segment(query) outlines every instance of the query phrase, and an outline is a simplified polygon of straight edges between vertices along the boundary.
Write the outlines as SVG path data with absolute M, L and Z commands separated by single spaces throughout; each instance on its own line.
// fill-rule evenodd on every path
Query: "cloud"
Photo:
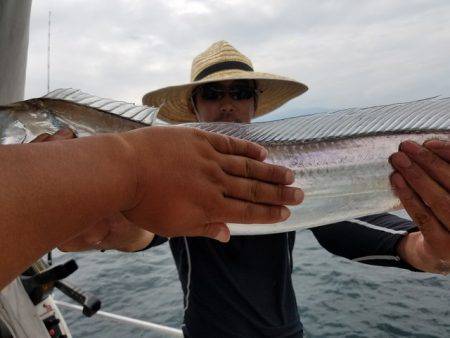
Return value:
M 304 109 L 310 107 L 330 107 L 334 108 L 389 103 L 449 93 L 450 64 L 448 60 L 450 55 L 450 3 L 446 1 L 327 1 L 317 2 L 289 0 L 283 1 L 244 1 L 238 0 L 216 1 L 159 0 L 149 1 L 46 1 L 42 0 L 33 2 L 31 25 L 28 72 L 26 95 L 30 97 L 42 95 L 46 91 L 47 10 L 52 9 L 51 87 L 75 87 L 96 95 L 140 103 L 140 99 L 145 92 L 164 86 L 188 82 L 192 58 L 215 41 L 225 39 L 251 58 L 257 70 L 284 75 L 300 80 L 310 87 L 309 92 L 294 100 L 281 110 Z

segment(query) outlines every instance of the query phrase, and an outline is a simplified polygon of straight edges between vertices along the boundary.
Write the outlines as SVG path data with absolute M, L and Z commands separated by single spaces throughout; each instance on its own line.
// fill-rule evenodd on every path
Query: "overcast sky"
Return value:
M 182 0 L 110 0 L 106 1 L 80 0 L 35 0 L 32 6 L 26 94 L 27 98 L 40 96 L 46 93 L 47 33 L 48 10 L 52 11 L 51 89 L 66 87 L 78 88 L 95 95 L 139 103 L 143 94 L 160 87 L 188 82 L 192 58 L 218 40 L 226 40 L 252 60 L 255 70 L 289 76 L 307 84 L 311 90 L 280 109 L 278 114 L 316 108 L 335 108 L 374 105 L 415 99 L 438 95 L 450 95 L 450 1 L 341 0 L 337 1 L 261 0 L 190 1 Z

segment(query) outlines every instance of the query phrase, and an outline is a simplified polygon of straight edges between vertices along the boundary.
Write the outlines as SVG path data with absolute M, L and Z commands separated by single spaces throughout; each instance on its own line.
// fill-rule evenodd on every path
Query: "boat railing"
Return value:
M 182 330 L 146 321 L 132 318 L 103 311 L 99 311 L 91 318 L 103 318 L 111 320 L 117 322 L 135 326 L 146 330 L 161 334 L 161 336 L 166 337 L 183 337 Z M 55 300 L 55 302 L 59 307 L 74 310 L 81 311 L 83 310 L 82 306 L 77 305 L 63 301 Z

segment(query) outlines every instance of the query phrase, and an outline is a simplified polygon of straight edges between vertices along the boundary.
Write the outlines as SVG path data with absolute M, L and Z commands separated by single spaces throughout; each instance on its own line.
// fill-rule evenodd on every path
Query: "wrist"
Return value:
M 428 260 L 427 259 L 419 255 L 420 251 L 419 248 L 421 239 L 420 232 L 421 231 L 417 231 L 406 234 L 399 242 L 397 246 L 397 254 L 400 259 L 412 268 L 411 270 L 422 271 L 427 271 L 427 269 L 423 262 Z
M 131 209 L 138 203 L 138 190 L 139 184 L 138 179 L 139 175 L 138 164 L 138 157 L 135 148 L 132 144 L 127 136 L 128 133 L 120 133 L 116 134 L 109 134 L 114 139 L 113 146 L 114 157 L 118 155 L 119 159 L 112 165 L 120 172 L 120 177 L 122 177 L 121 183 L 119 188 L 121 192 L 118 196 L 121 198 L 119 202 L 119 210 L 114 210 L 119 212 Z
M 400 259 L 407 263 L 411 265 L 411 254 L 408 252 L 411 252 L 411 248 L 413 240 L 410 233 L 409 233 L 400 239 L 397 245 L 397 254 Z

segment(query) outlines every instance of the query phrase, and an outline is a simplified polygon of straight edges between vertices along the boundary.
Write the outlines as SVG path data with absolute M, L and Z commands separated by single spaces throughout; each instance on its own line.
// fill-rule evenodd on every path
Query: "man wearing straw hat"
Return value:
M 225 244 L 202 238 L 191 237 L 171 238 L 169 242 L 177 267 L 184 295 L 184 334 L 188 337 L 301 337 L 303 333 L 291 280 L 292 266 L 292 252 L 295 240 L 295 232 L 256 236 L 234 236 Z M 236 122 L 249 123 L 253 117 L 267 114 L 308 89 L 304 84 L 285 77 L 254 71 L 250 60 L 224 40 L 215 43 L 193 60 L 190 83 L 161 89 L 145 94 L 142 103 L 153 106 L 160 106 L 159 117 L 168 123 L 176 123 L 200 121 L 205 122 Z M 413 246 L 405 244 L 413 236 L 407 233 L 417 230 L 416 225 L 411 222 L 389 214 L 381 214 L 362 218 L 355 221 L 342 222 L 321 227 L 312 230 L 321 245 L 332 253 L 369 264 L 397 267 L 418 270 L 407 262 L 417 262 Z M 403 191 L 400 197 L 406 209 L 413 212 L 415 208 L 406 198 Z M 148 247 L 159 245 L 168 239 L 156 235 Z M 422 270 L 436 272 L 432 266 L 413 264 Z
M 220 240 L 226 244 L 200 237 L 172 237 L 169 242 L 178 271 L 184 295 L 184 322 L 183 329 L 186 337 L 301 337 L 303 332 L 291 279 L 292 267 L 292 252 L 295 240 L 295 232 L 269 235 L 229 237 L 229 232 L 225 229 L 220 235 Z M 266 114 L 307 90 L 305 85 L 289 78 L 254 71 L 250 60 L 225 41 L 219 41 L 195 58 L 192 65 L 191 83 L 160 89 L 146 94 L 143 99 L 144 104 L 161 107 L 159 117 L 170 123 L 201 121 L 206 122 L 224 121 L 235 122 L 250 122 L 252 118 Z M 330 252 L 363 263 L 448 274 L 450 266 L 444 266 L 442 258 L 450 255 L 448 251 L 450 240 L 450 222 L 439 225 L 434 207 L 426 208 L 420 198 L 410 196 L 416 193 L 393 177 L 391 180 L 405 208 L 417 223 L 422 225 L 421 231 L 410 221 L 388 214 L 373 215 L 355 220 L 336 223 L 311 229 L 320 244 Z M 106 238 L 92 247 L 92 241 L 81 237 L 63 244 L 65 251 L 77 251 L 92 248 L 121 249 L 126 242 L 129 251 L 149 248 L 165 242 L 166 238 L 146 232 L 138 238 L 122 226 L 120 231 L 106 231 Z M 403 175 L 393 174 L 404 177 L 410 187 L 420 184 L 437 196 L 442 189 L 430 183 L 428 172 L 415 182 L 410 180 L 411 174 L 405 175 L 393 157 L 393 166 Z M 447 145 L 442 145 L 443 151 L 437 152 L 446 162 L 450 161 L 450 153 L 445 154 Z M 421 156 L 409 155 L 415 160 Z M 448 215 L 448 210 L 439 212 Z M 444 169 L 444 176 L 449 174 Z

